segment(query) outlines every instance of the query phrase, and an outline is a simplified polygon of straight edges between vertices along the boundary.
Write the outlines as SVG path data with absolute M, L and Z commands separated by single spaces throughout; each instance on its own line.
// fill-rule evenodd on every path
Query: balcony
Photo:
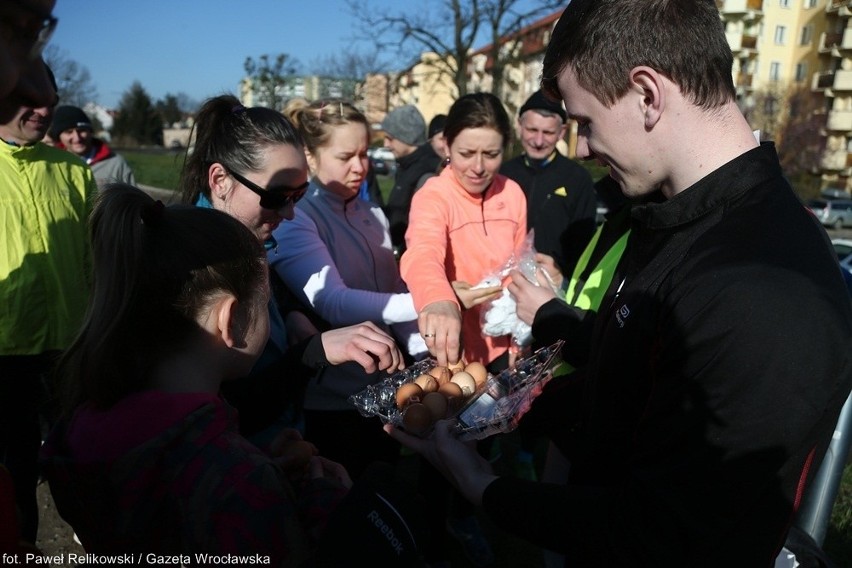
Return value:
M 717 0 L 717 6 L 724 19 L 735 17 L 744 17 L 744 19 L 754 19 L 762 16 L 763 0 Z
M 835 33 L 830 33 L 826 32 L 821 34 L 819 46 L 819 53 L 826 53 L 830 52 L 835 48 L 840 45 L 843 41 L 844 34 L 839 32 Z
M 832 151 L 826 151 L 823 155 L 820 161 L 821 168 L 826 171 L 839 173 L 844 176 L 851 166 L 852 168 L 852 154 L 840 149 Z
M 852 92 L 852 70 L 835 70 L 837 71 L 822 72 L 814 74 L 811 86 L 811 90 L 817 92 L 824 92 L 827 97 L 833 97 L 835 92 Z
M 834 79 L 830 87 L 834 91 L 852 91 L 852 70 L 838 70 L 834 72 Z
M 830 0 L 826 7 L 826 13 L 835 13 L 842 17 L 849 17 L 852 13 L 852 0 Z
M 846 28 L 843 32 L 827 33 L 823 33 L 820 38 L 819 49 L 819 53 L 831 53 L 836 57 L 841 57 L 852 51 L 852 28 Z
M 848 132 L 852 131 L 852 110 L 833 110 L 828 113 L 826 125 L 826 130 L 835 131 Z
M 753 74 L 749 73 L 742 72 L 735 75 L 735 83 L 736 89 L 738 94 L 743 94 L 751 92 L 753 89 L 752 85 L 753 83 Z
M 812 83 L 811 87 L 812 91 L 819 92 L 825 91 L 827 89 L 833 84 L 835 72 L 833 70 L 828 72 L 820 72 L 813 75 Z
M 751 52 L 756 49 L 757 41 L 757 36 L 755 35 L 745 34 L 741 32 L 726 32 L 726 38 L 731 50 L 735 56 L 744 52 Z

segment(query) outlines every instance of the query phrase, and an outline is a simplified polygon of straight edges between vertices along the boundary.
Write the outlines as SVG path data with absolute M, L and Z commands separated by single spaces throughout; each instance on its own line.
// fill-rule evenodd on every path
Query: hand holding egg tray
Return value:
M 551 377 L 564 341 L 560 340 L 549 346 L 541 348 L 528 357 L 517 361 L 513 367 L 493 376 L 484 373 L 484 367 L 477 363 L 453 369 L 437 367 L 434 359 L 423 360 L 351 396 L 350 400 L 364 416 L 377 416 L 385 423 L 389 423 L 418 435 L 426 435 L 438 419 L 455 418 L 455 429 L 459 438 L 463 440 L 483 439 L 494 434 L 513 430 Z M 472 392 L 459 396 L 453 385 L 460 385 L 460 391 L 470 387 L 468 377 L 479 372 L 481 367 L 483 373 Z M 434 386 L 427 376 L 434 379 Z

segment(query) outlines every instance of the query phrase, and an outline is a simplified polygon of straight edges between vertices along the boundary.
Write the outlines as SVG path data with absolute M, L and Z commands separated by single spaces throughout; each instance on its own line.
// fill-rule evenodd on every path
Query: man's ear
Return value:
M 231 189 L 228 172 L 221 163 L 215 162 L 208 167 L 208 185 L 211 191 L 211 199 L 224 199 Z
M 630 89 L 640 95 L 639 104 L 644 115 L 645 129 L 652 129 L 660 119 L 665 109 L 666 103 L 666 93 L 664 79 L 656 70 L 646 66 L 639 66 L 630 71 Z

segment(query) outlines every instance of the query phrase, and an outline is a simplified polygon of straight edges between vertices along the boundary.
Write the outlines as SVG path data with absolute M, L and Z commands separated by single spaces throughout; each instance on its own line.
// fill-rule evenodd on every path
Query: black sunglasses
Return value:
M 15 26 L 15 31 L 20 39 L 30 44 L 28 56 L 31 61 L 40 57 L 45 47 L 49 41 L 58 23 L 58 19 L 50 14 L 46 14 L 36 9 L 27 2 L 20 0 L 11 0 L 11 3 L 20 9 L 30 13 L 31 17 L 26 23 L 19 27 Z
M 305 194 L 309 185 L 308 180 L 296 187 L 283 186 L 267 189 L 258 185 L 239 174 L 226 168 L 226 171 L 235 179 L 251 191 L 260 196 L 260 206 L 265 209 L 278 210 L 297 203 Z

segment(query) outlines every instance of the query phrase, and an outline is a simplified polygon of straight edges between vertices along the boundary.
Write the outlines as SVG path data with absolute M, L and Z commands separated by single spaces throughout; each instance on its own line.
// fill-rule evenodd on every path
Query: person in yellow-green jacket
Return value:
M 96 185 L 90 168 L 75 156 L 39 142 L 49 128 L 57 96 L 54 88 L 49 106 L 41 106 L 18 89 L 0 100 L 0 232 L 2 238 L 0 245 L 0 462 L 9 469 L 15 485 L 16 501 L 21 513 L 21 533 L 26 541 L 35 542 L 38 523 L 36 488 L 38 476 L 37 458 L 41 439 L 39 412 L 43 396 L 43 381 L 57 355 L 70 344 L 82 321 L 90 287 L 87 219 Z

